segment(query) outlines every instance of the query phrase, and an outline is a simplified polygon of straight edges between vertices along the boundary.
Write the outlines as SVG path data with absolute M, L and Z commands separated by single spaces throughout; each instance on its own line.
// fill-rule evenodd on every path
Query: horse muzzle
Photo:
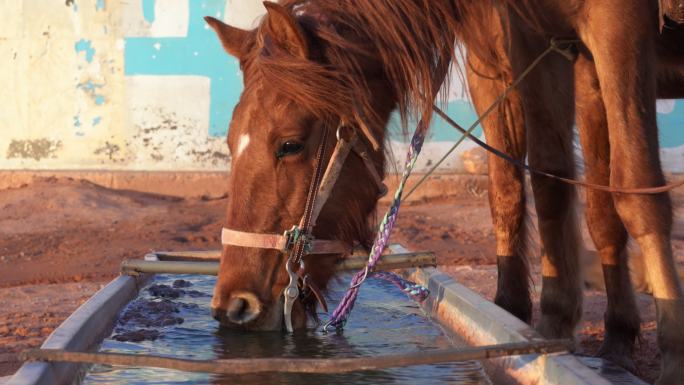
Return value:
M 219 322 L 222 328 L 258 331 L 273 331 L 282 330 L 283 326 L 283 316 L 282 318 L 283 307 L 282 300 L 276 302 L 272 309 L 265 305 L 256 294 L 246 291 L 233 291 L 227 299 L 220 300 L 218 304 L 212 304 L 211 313 L 213 318 Z
M 213 318 L 220 322 L 222 326 L 235 327 L 248 327 L 256 323 L 262 313 L 263 307 L 262 303 L 256 295 L 250 292 L 244 291 L 232 292 L 228 299 L 225 308 L 221 307 L 212 307 L 212 314 Z

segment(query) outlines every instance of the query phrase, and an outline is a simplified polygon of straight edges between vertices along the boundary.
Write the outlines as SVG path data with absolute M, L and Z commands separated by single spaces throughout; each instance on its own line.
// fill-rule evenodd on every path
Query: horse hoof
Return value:
M 612 363 L 634 374 L 638 374 L 637 371 L 636 366 L 632 358 L 630 353 L 621 348 L 617 348 L 613 346 L 608 346 L 604 343 L 596 354 L 596 356 Z
M 548 316 L 542 316 L 541 319 L 535 328 L 536 331 L 544 337 L 548 339 L 570 339 L 574 341 L 574 328 L 571 322 L 561 322 L 560 317 Z
M 662 361 L 660 377 L 658 379 L 655 383 L 655 385 L 677 385 L 682 384 L 682 380 L 684 379 L 684 352 L 680 351 L 674 352 L 661 352 Z

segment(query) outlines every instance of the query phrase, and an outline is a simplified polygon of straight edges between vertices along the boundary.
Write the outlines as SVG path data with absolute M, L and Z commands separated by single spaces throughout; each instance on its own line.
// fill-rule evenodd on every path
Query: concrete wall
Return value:
M 241 76 L 237 61 L 225 54 L 201 17 L 211 15 L 245 28 L 252 26 L 263 10 L 260 0 L 0 0 L 0 156 L 0 169 L 20 170 L 72 169 L 202 171 L 227 170 L 230 157 L 224 140 L 232 109 L 241 91 Z M 673 171 L 684 171 L 684 101 L 660 101 L 659 105 L 662 141 L 667 169 Z M 436 160 L 459 135 L 441 122 L 437 122 L 421 162 L 422 168 Z M 450 92 L 449 114 L 466 126 L 476 119 L 463 91 L 457 87 Z M 452 170 L 462 167 L 460 157 L 454 156 L 443 168 Z M 398 160 L 403 160 L 404 145 L 398 140 L 392 144 Z

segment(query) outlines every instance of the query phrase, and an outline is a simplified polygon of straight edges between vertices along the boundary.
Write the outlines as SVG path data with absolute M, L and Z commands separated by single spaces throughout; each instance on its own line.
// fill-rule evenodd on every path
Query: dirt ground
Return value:
M 0 190 L 0 343 L 0 376 L 12 374 L 20 365 L 14 356 L 17 352 L 30 347 L 36 347 L 77 307 L 109 280 L 117 275 L 119 264 L 124 258 L 139 258 L 151 250 L 184 250 L 217 249 L 220 244 L 219 235 L 226 205 L 226 199 L 185 199 L 135 192 L 109 189 L 81 180 L 47 178 L 16 189 Z M 496 284 L 494 237 L 490 222 L 486 191 L 471 190 L 462 194 L 410 203 L 403 207 L 393 241 L 402 243 L 413 250 L 432 250 L 436 252 L 442 269 L 487 298 L 492 298 Z M 638 301 L 642 314 L 642 338 L 635 355 L 640 376 L 651 383 L 657 377 L 659 356 L 655 343 L 654 309 L 650 296 L 639 294 Z M 591 355 L 597 350 L 602 338 L 605 297 L 600 290 L 586 289 L 584 318 L 579 328 L 580 353 Z M 684 260 L 684 239 L 675 232 L 674 249 L 679 261 Z M 535 283 L 539 283 L 538 258 L 533 261 Z M 676 217 L 680 217 L 684 205 L 677 204 Z

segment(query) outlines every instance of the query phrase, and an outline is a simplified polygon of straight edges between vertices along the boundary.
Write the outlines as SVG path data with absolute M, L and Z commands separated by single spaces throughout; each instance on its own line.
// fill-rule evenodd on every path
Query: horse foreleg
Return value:
M 582 294 L 580 284 L 578 255 L 581 240 L 576 213 L 576 192 L 574 187 L 533 173 L 531 178 L 538 220 L 538 226 L 542 247 L 542 273 L 541 316 L 537 329 L 543 335 L 550 338 L 572 338 L 582 310 Z M 574 99 L 572 75 L 572 64 L 565 58 L 559 55 L 550 55 L 537 67 L 521 85 L 527 129 L 529 163 L 535 169 L 570 178 L 575 177 L 575 166 L 572 131 L 574 119 Z M 539 41 L 517 51 L 534 53 L 545 47 L 545 41 Z M 528 66 L 535 54 L 526 57 L 518 56 L 517 72 Z
M 613 203 L 610 193 L 587 189 L 585 214 L 588 228 L 601 260 L 607 296 L 607 310 L 604 316 L 605 328 L 605 335 L 603 343 L 597 355 L 607 359 L 631 371 L 636 370 L 631 356 L 635 340 L 639 332 L 640 321 L 628 270 L 626 247 L 628 236 Z M 607 185 L 610 179 L 610 149 L 605 111 L 594 63 L 586 53 L 581 53 L 575 64 L 576 116 L 584 158 L 586 180 L 591 183 Z
M 496 242 L 498 277 L 495 303 L 525 322 L 531 322 L 532 306 L 529 290 L 529 268 L 526 255 L 527 251 L 525 221 L 526 216 L 524 174 L 519 168 L 496 156 L 488 156 L 489 201 Z M 483 125 L 487 142 L 493 146 L 520 160 L 525 159 L 525 123 L 519 94 L 514 91 L 500 107 L 499 112 L 492 114 L 484 120 Z M 468 54 L 467 76 L 471 95 L 476 110 L 481 114 L 504 90 L 506 85 L 511 83 L 504 78 L 511 76 L 510 70 L 504 71 L 481 62 L 474 54 Z
M 615 0 L 587 1 L 588 7 L 578 26 L 578 32 L 594 57 L 603 100 L 606 108 L 610 146 L 610 185 L 631 188 L 663 185 L 665 181 L 660 165 L 655 106 L 656 87 L 654 42 L 657 26 L 649 20 L 656 20 L 645 16 L 650 12 L 648 2 Z M 667 194 L 650 195 L 640 194 L 615 194 L 613 198 L 618 213 L 629 233 L 640 245 L 653 289 L 657 312 L 658 332 L 658 342 L 662 355 L 661 374 L 657 384 L 679 384 L 684 375 L 684 298 L 675 268 L 670 241 L 670 234 L 672 221 L 670 200 Z M 615 18 L 614 11 L 620 9 L 621 17 Z

